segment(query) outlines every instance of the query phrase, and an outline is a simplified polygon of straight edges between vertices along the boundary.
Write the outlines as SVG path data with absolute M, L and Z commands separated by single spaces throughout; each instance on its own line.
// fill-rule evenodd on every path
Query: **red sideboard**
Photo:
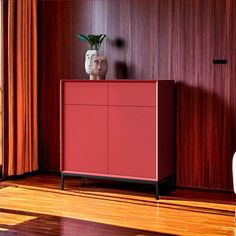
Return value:
M 144 80 L 140 81 L 134 80 L 103 80 L 99 81 L 77 80 L 61 80 L 61 100 L 60 105 L 61 113 L 61 133 L 61 171 L 62 189 L 64 189 L 64 176 L 77 176 L 116 179 L 124 181 L 135 181 L 154 184 L 156 185 L 156 196 L 159 197 L 159 183 L 166 180 L 173 179 L 175 171 L 174 160 L 174 80 Z

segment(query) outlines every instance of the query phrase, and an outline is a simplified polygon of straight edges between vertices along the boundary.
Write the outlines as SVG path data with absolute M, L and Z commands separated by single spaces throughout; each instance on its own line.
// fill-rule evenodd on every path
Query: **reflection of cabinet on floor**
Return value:
M 61 80 L 61 165 L 62 189 L 64 189 L 64 176 L 77 176 L 116 179 L 123 181 L 131 181 L 156 184 L 156 196 L 159 197 L 159 183 L 163 181 L 173 180 L 174 172 L 174 81 L 170 80 L 161 81 L 151 80 L 142 81 L 132 80 L 110 80 L 99 81 L 77 80 Z

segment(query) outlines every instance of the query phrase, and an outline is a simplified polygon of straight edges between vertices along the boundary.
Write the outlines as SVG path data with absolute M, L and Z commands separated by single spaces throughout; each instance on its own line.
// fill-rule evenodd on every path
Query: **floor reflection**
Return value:
M 130 228 L 111 225 L 101 223 L 97 223 L 84 220 L 80 220 L 63 217 L 54 216 L 43 214 L 34 213 L 22 211 L 6 209 L 0 209 L 0 212 L 3 213 L 13 214 L 33 217 L 33 219 L 16 225 L 0 224 L 0 235 L 58 235 L 81 236 L 104 236 L 108 235 L 117 236 L 157 236 L 172 235 L 170 234 L 159 233 L 155 232 L 142 230 L 138 230 Z

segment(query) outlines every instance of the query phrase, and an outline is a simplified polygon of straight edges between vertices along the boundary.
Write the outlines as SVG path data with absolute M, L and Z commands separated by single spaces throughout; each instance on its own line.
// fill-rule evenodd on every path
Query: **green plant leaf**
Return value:
M 101 34 L 99 37 L 99 43 L 101 44 L 104 39 L 106 36 L 105 34 Z
M 92 48 L 95 44 L 95 42 L 94 35 L 88 35 L 88 38 L 91 46 Z
M 82 34 L 78 34 L 77 37 L 80 37 L 78 38 L 82 41 L 88 41 L 88 37 Z
M 99 50 L 101 46 L 102 42 L 106 36 L 105 34 L 102 34 L 98 36 L 98 40 L 99 40 L 97 47 L 97 50 Z
M 93 36 L 92 35 L 88 35 L 87 38 L 88 38 L 88 42 L 90 45 L 91 49 L 94 49 L 93 45 L 94 47 Z

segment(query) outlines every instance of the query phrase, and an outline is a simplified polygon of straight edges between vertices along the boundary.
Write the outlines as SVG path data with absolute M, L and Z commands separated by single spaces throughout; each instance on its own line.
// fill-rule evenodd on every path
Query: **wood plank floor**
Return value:
M 111 236 L 124 235 L 133 236 L 168 235 L 236 235 L 236 225 L 234 222 L 234 211 L 236 204 L 236 198 L 234 194 L 226 193 L 219 193 L 178 190 L 167 196 L 163 196 L 157 201 L 154 196 L 154 188 L 148 185 L 126 184 L 115 182 L 87 180 L 83 183 L 82 179 L 76 178 L 65 178 L 65 191 L 60 190 L 60 180 L 59 176 L 44 175 L 30 176 L 22 179 L 0 182 L 0 235 L 48 235 Z

